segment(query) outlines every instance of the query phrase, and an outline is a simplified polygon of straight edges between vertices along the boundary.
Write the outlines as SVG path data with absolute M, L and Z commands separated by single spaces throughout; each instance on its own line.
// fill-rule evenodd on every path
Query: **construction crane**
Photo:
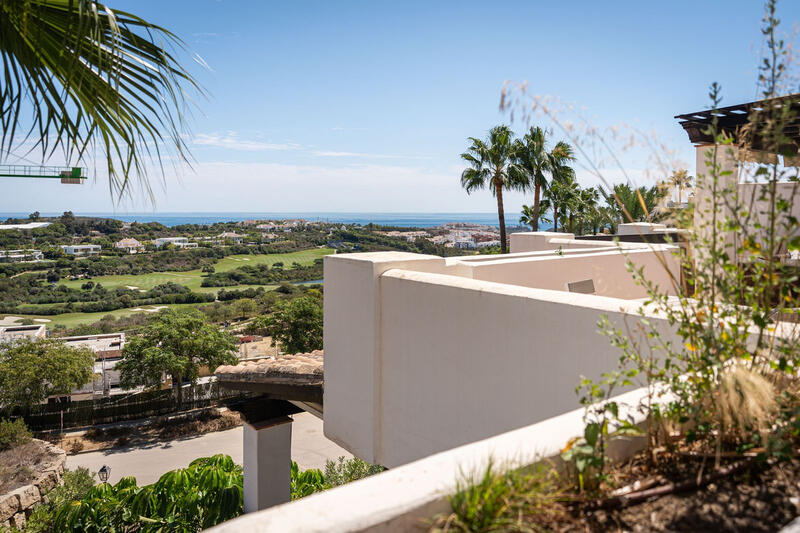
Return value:
M 83 169 L 79 167 L 34 166 L 32 165 L 0 165 L 0 177 L 13 178 L 33 178 L 60 179 L 62 184 L 83 184 L 87 178 L 83 174 Z

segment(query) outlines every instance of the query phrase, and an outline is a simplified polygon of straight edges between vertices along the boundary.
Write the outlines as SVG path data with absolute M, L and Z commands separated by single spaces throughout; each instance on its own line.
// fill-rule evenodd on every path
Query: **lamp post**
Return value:
M 108 465 L 103 465 L 98 472 L 98 476 L 100 480 L 102 483 L 106 483 L 108 480 L 110 473 L 111 469 Z

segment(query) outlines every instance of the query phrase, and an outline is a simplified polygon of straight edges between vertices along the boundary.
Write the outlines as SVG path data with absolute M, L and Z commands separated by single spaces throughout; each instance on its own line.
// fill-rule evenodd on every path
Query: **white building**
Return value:
M 79 245 L 62 245 L 61 247 L 65 254 L 75 256 L 82 256 L 99 255 L 101 251 L 101 246 L 96 244 L 83 244 Z
M 43 260 L 44 257 L 42 252 L 38 250 L 24 249 L 20 249 L 16 250 L 0 250 L 0 263 L 5 262 L 25 262 L 30 261 L 34 262 Z
M 96 395 L 108 395 L 115 391 L 119 391 L 120 377 L 120 372 L 115 369 L 115 365 L 122 360 L 122 353 L 126 340 L 125 332 L 118 333 L 65 337 L 59 339 L 67 346 L 88 348 L 95 353 L 95 362 L 93 366 L 93 380 L 80 389 L 73 391 L 72 396 L 74 400 L 86 399 Z
M 243 242 L 244 236 L 233 232 L 223 232 L 216 237 L 222 241 L 229 241 L 235 244 L 240 244 Z
M 115 248 L 127 251 L 129 253 L 133 254 L 144 250 L 144 246 L 141 242 L 136 239 L 132 238 L 124 238 L 114 244 Z
M 45 338 L 47 335 L 46 327 L 42 324 L 37 324 L 33 325 L 17 325 L 0 327 L 0 341 L 9 341 L 24 338 L 36 339 L 39 338 Z
M 49 226 L 52 222 L 28 222 L 30 223 L 12 224 L 0 224 L 0 231 L 7 230 L 17 229 L 18 230 L 27 230 L 41 228 Z
M 153 241 L 156 248 L 160 248 L 165 245 L 168 244 L 172 245 L 177 248 L 195 248 L 199 245 L 195 242 L 189 242 L 187 237 L 164 237 L 162 238 L 158 238 Z

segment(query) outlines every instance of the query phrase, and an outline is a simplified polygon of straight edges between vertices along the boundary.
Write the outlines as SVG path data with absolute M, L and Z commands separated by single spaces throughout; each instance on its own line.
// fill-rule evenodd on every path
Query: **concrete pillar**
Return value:
M 288 415 L 268 420 L 251 423 L 245 421 L 243 435 L 243 471 L 244 509 L 246 514 L 290 501 L 291 426 L 292 420 Z
M 739 181 L 739 163 L 736 156 L 734 147 L 727 145 L 718 145 L 716 151 L 716 163 L 719 173 L 730 172 L 730 174 L 716 176 L 716 195 L 714 191 L 714 182 L 712 162 L 714 145 L 702 145 L 696 147 L 696 177 L 694 225 L 700 236 L 707 239 L 711 239 L 713 215 L 716 211 L 716 221 L 721 222 L 729 218 L 732 214 L 731 210 L 724 200 L 733 201 L 738 194 L 737 188 Z M 729 254 L 733 260 L 737 246 L 735 234 L 718 235 L 718 242 L 727 248 Z

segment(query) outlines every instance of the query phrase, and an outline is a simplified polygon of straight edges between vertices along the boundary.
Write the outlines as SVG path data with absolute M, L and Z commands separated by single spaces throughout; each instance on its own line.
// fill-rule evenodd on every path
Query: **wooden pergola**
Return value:
M 762 151 L 796 156 L 800 150 L 800 93 L 771 99 L 761 100 L 731 106 L 688 113 L 675 116 L 693 144 L 701 145 L 714 144 L 714 139 L 710 133 L 710 128 L 716 120 L 717 131 L 733 139 L 735 143 L 745 143 L 749 150 Z M 772 117 L 774 111 L 790 105 L 791 111 L 782 132 L 790 141 L 776 150 L 773 142 L 765 142 L 759 133 Z

